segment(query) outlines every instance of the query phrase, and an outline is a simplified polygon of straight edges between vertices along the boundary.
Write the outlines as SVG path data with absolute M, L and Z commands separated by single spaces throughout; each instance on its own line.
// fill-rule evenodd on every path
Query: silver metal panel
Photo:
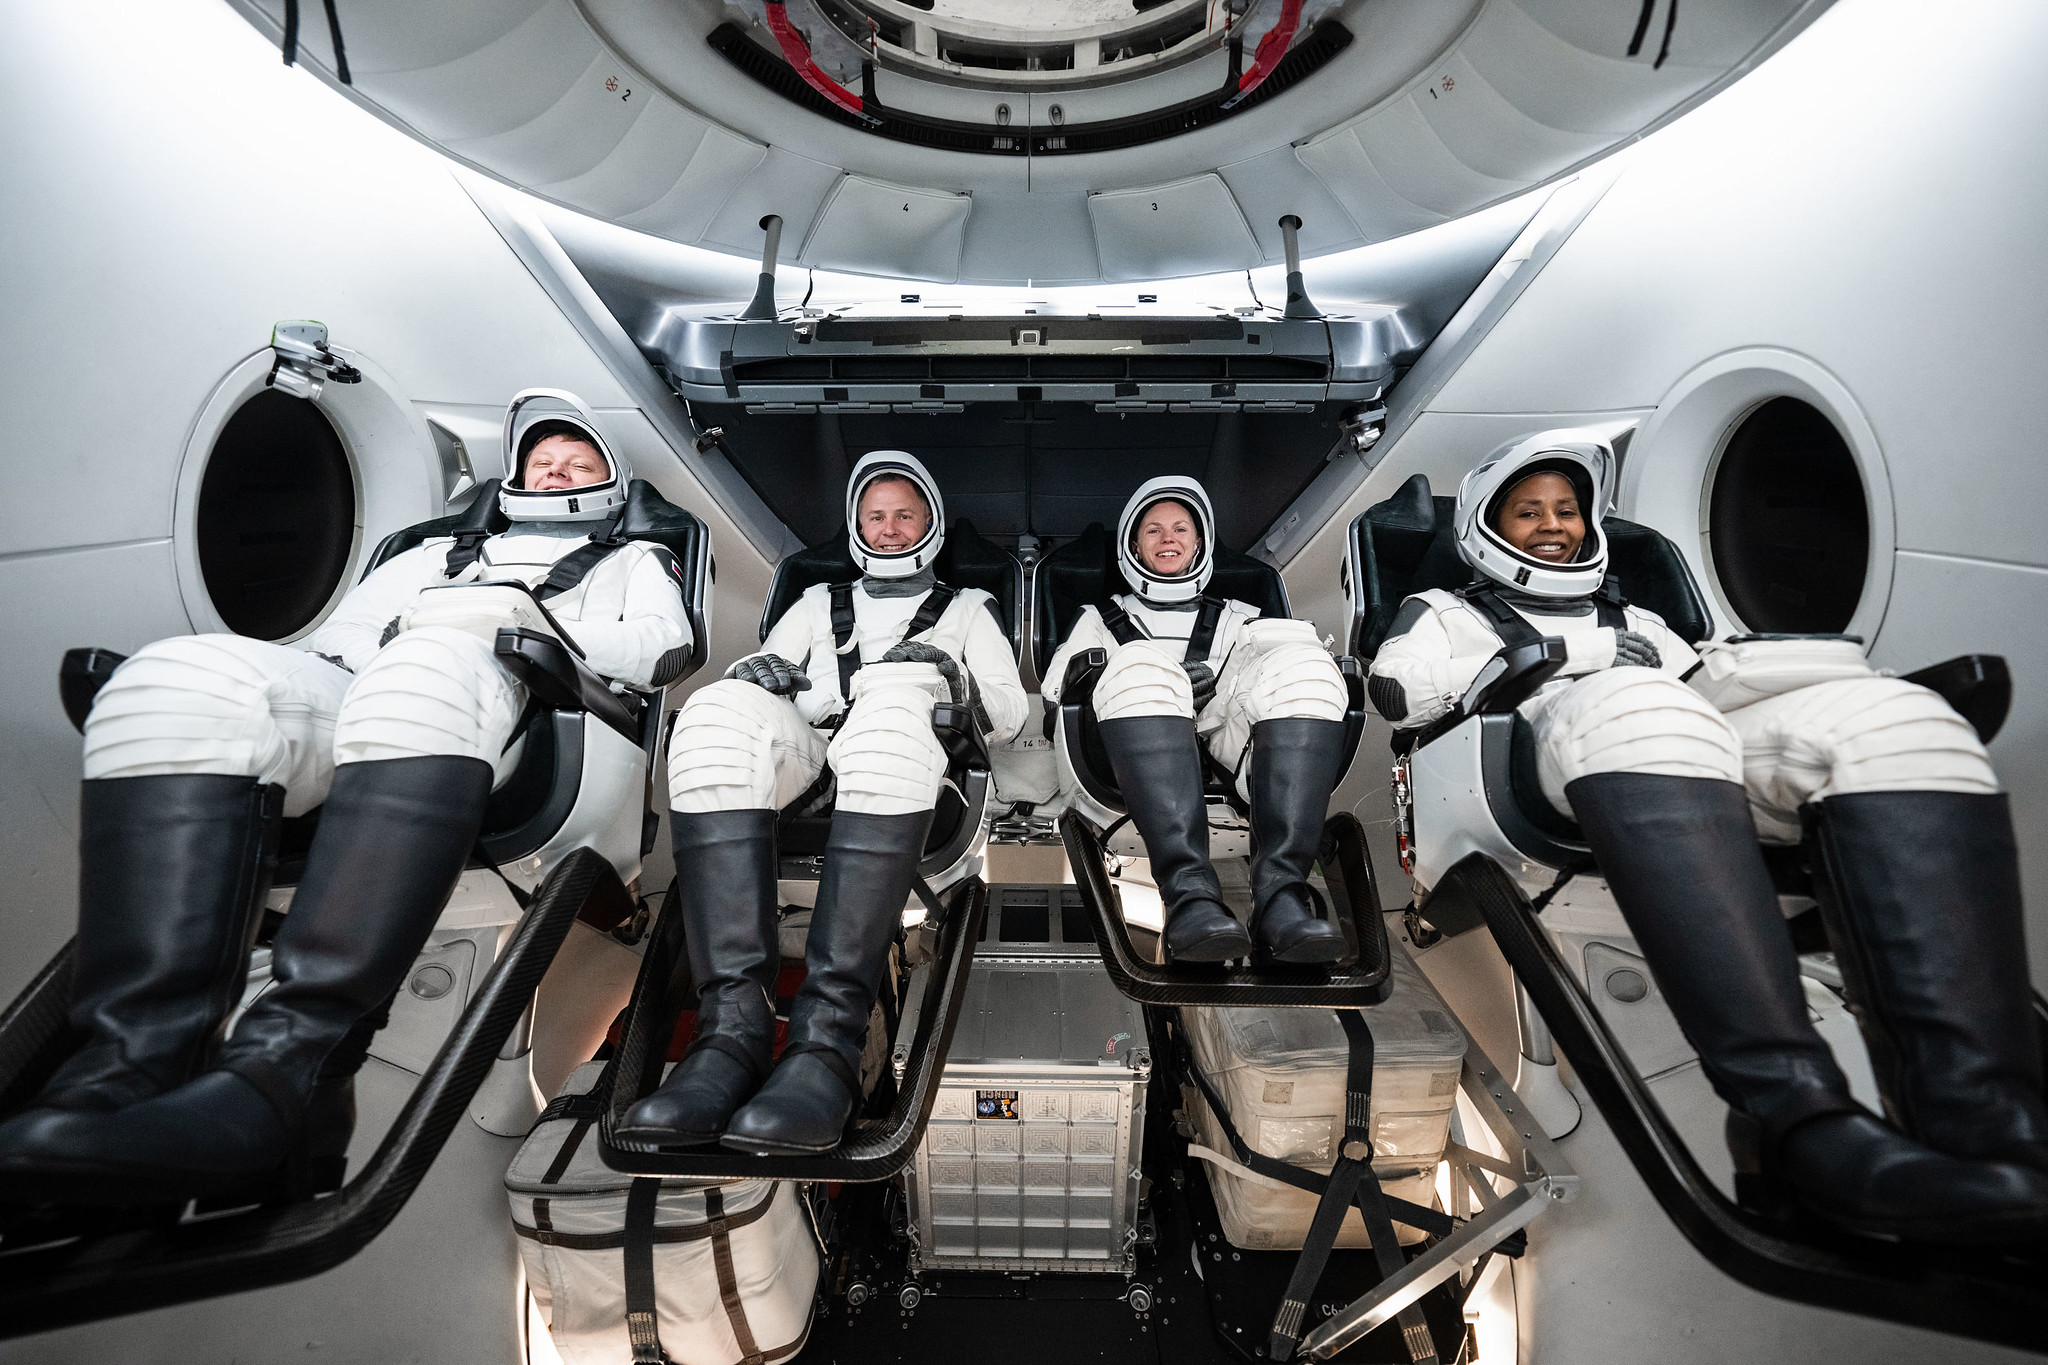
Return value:
M 987 957 L 978 957 L 926 1136 L 904 1178 L 917 1268 L 1127 1272 L 1134 1266 L 1145 1088 L 1150 1069 L 1141 1009 L 1115 989 L 1097 957 Z

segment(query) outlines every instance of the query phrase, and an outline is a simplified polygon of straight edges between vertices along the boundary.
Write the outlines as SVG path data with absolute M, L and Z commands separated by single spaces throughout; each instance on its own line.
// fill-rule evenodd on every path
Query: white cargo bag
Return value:
M 1349 1046 L 1334 1013 L 1326 1010 L 1186 1007 L 1180 1011 L 1192 1061 L 1215 1089 L 1239 1135 L 1255 1152 L 1323 1174 L 1330 1173 L 1343 1137 Z M 1467 1041 L 1448 1007 L 1399 943 L 1393 943 L 1392 987 L 1385 1003 L 1361 1012 L 1373 1038 L 1374 1061 L 1370 1115 L 1373 1168 L 1387 1195 L 1433 1207 L 1436 1172 L 1446 1141 Z M 1203 1160 L 1225 1235 L 1235 1247 L 1260 1250 L 1301 1249 L 1319 1202 L 1315 1195 L 1257 1174 L 1236 1161 L 1222 1124 L 1198 1091 L 1186 1086 L 1183 1095 L 1197 1135 L 1191 1154 Z M 1371 1245 L 1356 1207 L 1347 1212 L 1335 1245 L 1346 1249 Z M 1425 1233 L 1397 1222 L 1396 1236 L 1403 1244 L 1421 1241 Z
M 701 1182 L 630 1177 L 605 1167 L 597 1154 L 595 1105 L 576 1105 L 573 1098 L 591 1095 L 605 1064 L 591 1061 L 575 1071 L 519 1149 L 504 1179 L 529 1285 L 561 1358 L 570 1365 L 627 1365 L 644 1359 L 681 1365 L 772 1365 L 798 1353 L 807 1339 L 819 1266 L 818 1250 L 796 1185 L 756 1180 Z

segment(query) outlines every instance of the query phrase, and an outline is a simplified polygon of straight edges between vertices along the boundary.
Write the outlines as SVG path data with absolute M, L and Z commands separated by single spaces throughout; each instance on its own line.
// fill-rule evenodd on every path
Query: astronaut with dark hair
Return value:
M 940 701 L 967 706 L 992 744 L 1014 738 L 1025 718 L 1026 699 L 1009 638 L 991 611 L 989 593 L 938 583 L 932 567 L 945 541 L 944 500 L 926 468 L 904 451 L 876 451 L 860 459 L 847 484 L 849 550 L 861 577 L 850 585 L 815 584 L 774 624 L 759 650 L 692 695 L 681 710 L 669 750 L 670 821 L 697 1013 L 696 1038 L 660 1088 L 631 1108 L 618 1132 L 629 1140 L 669 1146 L 713 1142 L 756 1153 L 820 1152 L 838 1145 L 859 1094 L 859 1064 L 867 1026 L 945 780 L 947 756 L 931 722 Z M 790 1010 L 786 1047 L 772 1067 L 777 939 L 776 817 L 787 808 L 820 809 L 831 801 L 831 825 L 806 950 L 807 976 Z
M 1887 1236 L 1985 1242 L 2036 1238 L 2048 1229 L 2048 1113 L 2030 1004 L 2016 853 L 2007 798 L 1973 729 L 1934 691 L 1874 671 L 1847 639 L 1740 639 L 1688 648 L 1655 614 L 1625 603 L 1608 572 L 1602 518 L 1611 503 L 1614 457 L 1598 434 L 1560 429 L 1511 441 L 1463 479 L 1454 524 L 1459 554 L 1476 574 L 1470 587 L 1409 597 L 1371 668 L 1369 697 L 1396 728 L 1417 729 L 1448 713 L 1502 647 L 1553 636 L 1565 642 L 1567 665 L 1519 709 L 1533 731 L 1537 784 L 1552 807 L 1577 821 L 1686 1036 L 1732 1111 L 1731 1144 L 1766 1183 L 1848 1227 Z M 1844 900 L 1841 952 L 1895 1130 L 1861 1108 L 1807 1014 L 1795 956 L 1758 842 L 1798 844 L 1804 827 L 1822 844 Z
M 485 538 L 436 537 L 391 558 L 351 589 L 321 626 L 289 646 L 218 633 L 175 637 L 145 646 L 120 665 L 97 697 L 86 721 L 80 811 L 80 899 L 69 1019 L 84 1041 L 25 1111 L 0 1126 L 0 1197 L 25 1202 L 148 1204 L 227 1195 L 305 1196 L 338 1184 L 354 1116 L 351 1078 L 476 844 L 488 795 L 516 766 L 525 689 L 493 653 L 498 628 L 567 629 L 593 671 L 638 687 L 661 687 L 680 673 L 692 640 L 677 567 L 665 549 L 609 537 L 627 503 L 632 471 L 573 395 L 537 388 L 514 398 L 504 423 L 508 482 L 497 495 L 510 528 Z M 276 858 L 280 820 L 320 808 L 304 873 L 272 949 L 272 981 L 223 1043 L 220 1029 L 242 991 L 250 947 Z
M 1071 659 L 1086 650 L 1103 649 L 1109 657 L 1092 695 L 1097 727 L 1134 826 L 1144 842 L 1165 910 L 1164 941 L 1169 961 L 1214 962 L 1259 955 L 1286 963 L 1328 964 L 1348 951 L 1341 929 L 1315 912 L 1311 873 L 1332 789 L 1341 776 L 1346 689 L 1334 660 L 1308 622 L 1261 619 L 1254 605 L 1204 595 L 1215 565 L 1215 518 L 1205 489 L 1193 478 L 1169 476 L 1144 483 L 1126 504 L 1116 531 L 1119 566 L 1131 589 L 1105 610 L 1086 607 L 1045 670 L 1044 696 L 1058 702 Z M 1203 758 L 1205 752 L 1248 800 L 1256 849 L 1251 871 L 1254 918 L 1250 934 L 1227 909 L 1209 853 Z

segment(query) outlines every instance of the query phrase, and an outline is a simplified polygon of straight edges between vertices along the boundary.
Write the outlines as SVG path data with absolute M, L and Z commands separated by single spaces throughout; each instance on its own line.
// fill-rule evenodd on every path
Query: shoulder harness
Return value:
M 850 703 L 853 679 L 863 664 L 856 634 L 857 626 L 853 603 L 854 583 L 833 584 L 829 591 L 831 625 L 838 664 L 842 700 Z M 958 590 L 945 584 L 935 584 L 898 640 L 909 639 L 933 628 L 957 595 Z

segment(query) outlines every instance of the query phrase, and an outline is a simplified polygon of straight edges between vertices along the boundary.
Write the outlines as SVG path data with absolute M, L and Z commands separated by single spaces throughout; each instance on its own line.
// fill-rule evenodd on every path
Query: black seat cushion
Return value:
M 1114 596 L 1132 591 L 1121 570 L 1110 534 L 1101 523 L 1091 523 L 1079 536 L 1045 556 L 1036 568 L 1034 580 L 1035 620 L 1033 653 L 1040 671 L 1044 669 L 1086 606 L 1106 607 Z M 1205 594 L 1241 601 L 1258 609 L 1261 617 L 1282 618 L 1292 615 L 1280 573 L 1269 564 L 1219 545 L 1215 547 L 1214 568 Z
M 1453 530 L 1455 498 L 1433 497 L 1427 475 L 1417 473 L 1389 498 L 1360 514 L 1352 523 L 1349 571 L 1359 579 L 1348 586 L 1353 606 L 1351 651 L 1369 660 L 1384 642 L 1404 598 L 1427 589 L 1455 590 L 1473 582 L 1474 574 L 1458 555 Z M 1675 635 L 1689 644 L 1697 644 L 1712 633 L 1711 616 L 1683 557 L 1673 543 L 1652 528 L 1610 516 L 1602 522 L 1609 544 L 1609 573 L 1617 578 L 1628 602 L 1658 614 Z
M 1015 647 L 1019 637 L 1023 588 L 1023 567 L 1013 555 L 978 534 L 971 521 L 958 520 L 948 528 L 946 543 L 933 566 L 937 580 L 957 589 L 980 589 L 992 595 L 991 609 Z M 787 556 L 778 564 L 761 620 L 758 637 L 765 640 L 774 623 L 813 585 L 851 583 L 861 576 L 851 556 L 847 535 L 844 530 L 827 541 Z

